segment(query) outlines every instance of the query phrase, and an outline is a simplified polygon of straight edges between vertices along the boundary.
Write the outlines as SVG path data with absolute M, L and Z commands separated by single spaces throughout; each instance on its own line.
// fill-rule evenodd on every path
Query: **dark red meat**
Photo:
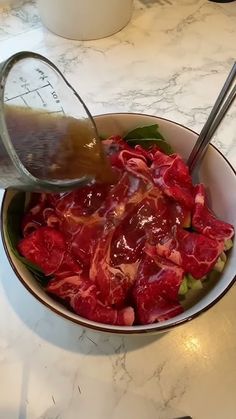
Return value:
M 193 186 L 187 167 L 178 155 L 166 156 L 155 147 L 145 150 L 139 146 L 132 148 L 120 137 L 111 137 L 103 142 L 103 146 L 118 175 L 118 182 L 114 185 L 95 183 L 68 193 L 52 194 L 33 194 L 22 223 L 23 238 L 18 245 L 19 252 L 26 258 L 41 268 L 46 275 L 54 275 L 46 290 L 66 304 L 76 313 L 91 320 L 103 323 L 118 325 L 147 324 L 168 319 L 184 311 L 178 300 L 178 292 L 184 273 L 190 273 L 196 278 L 201 278 L 212 269 L 223 249 L 225 240 L 232 238 L 234 233 L 234 227 L 217 219 L 207 207 L 204 185 Z M 183 230 L 191 225 L 197 232 Z
M 93 321 L 99 322 L 107 324 L 122 325 L 128 326 L 133 324 L 134 320 L 134 311 L 132 307 L 126 307 L 120 310 L 117 310 L 107 306 L 104 306 L 99 299 L 99 292 L 95 284 L 87 278 L 80 275 L 74 275 L 72 276 L 61 279 L 56 278 L 50 282 L 46 289 L 48 293 L 53 295 L 69 304 L 73 311 L 81 316 Z
M 192 208 L 194 204 L 192 180 L 188 170 L 188 168 L 179 155 L 174 154 L 170 156 L 168 156 L 158 150 L 153 157 L 153 162 L 151 166 L 151 170 L 153 178 L 155 184 L 161 188 L 163 192 L 178 202 L 190 209 Z
M 118 182 L 112 189 L 107 196 L 104 202 L 101 206 L 97 213 L 100 217 L 114 224 L 118 224 L 124 217 L 130 211 L 142 200 L 147 189 L 146 184 L 141 180 L 130 175 L 125 171 L 123 175 Z
M 182 267 L 185 272 L 189 273 L 196 278 L 200 278 L 207 274 L 212 269 L 223 250 L 224 246 L 223 242 L 219 242 L 201 234 L 187 231 L 175 226 L 173 226 L 169 232 L 164 235 L 162 231 L 157 231 L 148 239 L 153 246 L 153 255 L 158 255 L 165 258 Z M 150 249 L 149 244 L 146 246 Z
M 109 191 L 110 186 L 106 184 L 93 184 L 68 193 L 63 195 L 56 203 L 55 208 L 56 213 L 61 220 L 61 229 L 62 231 L 72 235 L 76 234 L 80 229 L 82 224 L 86 221 L 86 217 L 90 216 L 97 210 L 98 210 L 104 201 Z
M 95 223 L 91 223 L 87 223 L 81 224 L 81 228 L 72 238 L 70 244 L 70 248 L 72 253 L 74 257 L 82 262 L 83 266 L 89 268 L 91 263 L 92 258 L 96 245 L 99 240 L 100 235 L 103 231 L 103 226 L 100 222 Z
M 152 160 L 151 155 L 150 157 L 151 149 L 150 151 L 143 148 L 139 145 L 136 145 L 134 148 L 135 152 L 139 154 L 139 155 L 144 157 L 146 163 L 147 161 L 148 165 L 149 166 Z
M 57 271 L 54 272 L 54 275 L 58 277 L 56 278 L 64 278 L 75 274 L 79 274 L 83 271 L 82 270 L 81 264 L 78 263 L 68 251 L 66 251 L 64 255 L 63 259 L 60 265 L 57 270 Z
M 119 136 L 112 136 L 107 139 L 102 141 L 103 147 L 105 152 L 108 157 L 113 168 L 121 169 L 122 168 L 122 164 L 119 158 L 119 155 L 122 150 L 134 150 Z
M 92 281 L 96 283 L 101 293 L 101 298 L 104 304 L 119 306 L 124 305 L 128 293 L 134 281 L 137 269 L 137 263 L 123 263 L 119 265 L 113 265 L 111 261 L 111 243 L 115 229 L 105 227 L 104 231 L 94 251 L 94 255 L 91 264 L 89 275 Z
M 234 236 L 234 227 L 230 224 L 222 221 L 216 218 L 216 217 L 208 207 L 206 203 L 206 193 L 204 185 L 200 184 L 195 186 L 195 203 L 193 212 L 192 223 L 193 228 L 197 231 L 213 239 L 222 241 L 230 239 Z
M 162 267 L 158 266 L 152 258 L 145 257 L 140 265 L 133 291 L 133 296 L 139 323 L 144 324 L 148 324 L 160 321 L 166 320 L 182 312 L 183 308 L 178 301 L 178 291 L 183 278 L 184 271 L 180 268 L 174 265 L 166 264 L 168 265 L 163 264 Z
M 68 193 L 62 194 L 61 198 L 57 202 L 55 208 L 58 214 L 64 217 L 71 214 L 76 217 L 87 216 L 92 214 L 100 207 L 107 195 L 109 190 L 110 186 L 106 184 L 92 184 L 87 186 L 82 187 L 79 189 Z
M 166 198 L 158 188 L 153 188 L 146 192 L 142 201 L 134 207 L 134 208 L 123 220 L 116 229 L 113 236 L 111 248 L 111 256 L 113 264 L 132 263 L 140 260 L 142 256 L 146 239 L 149 229 L 155 226 L 161 226 L 166 216 L 166 211 L 167 207 L 166 202 Z
M 66 245 L 64 237 L 62 233 L 56 230 L 49 227 L 41 227 L 35 231 L 25 238 L 21 240 L 18 246 L 19 252 L 27 259 L 40 267 L 46 275 L 51 275 L 57 271 L 58 271 L 63 259 L 66 252 Z
M 128 160 L 126 164 L 126 170 L 133 175 L 139 178 L 145 180 L 143 181 L 152 183 L 153 181 L 152 175 L 149 168 L 148 167 L 146 162 L 144 161 L 139 157 L 138 158 L 133 157 Z

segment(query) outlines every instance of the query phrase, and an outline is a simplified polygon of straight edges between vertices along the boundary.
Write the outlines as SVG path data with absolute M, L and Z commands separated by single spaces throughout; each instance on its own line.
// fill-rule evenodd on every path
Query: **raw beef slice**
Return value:
M 154 184 L 160 187 L 164 193 L 178 202 L 190 209 L 193 207 L 194 203 L 193 193 L 193 189 L 192 180 L 188 168 L 180 156 L 175 154 L 168 156 L 158 150 L 153 157 L 154 158 L 151 168 Z
M 176 266 L 163 263 L 161 267 L 156 264 L 154 260 L 146 256 L 140 264 L 135 284 L 133 290 L 133 298 L 134 300 L 139 323 L 144 324 L 148 324 L 169 319 L 181 313 L 184 310 L 178 301 L 178 291 L 183 278 L 183 270 Z
M 192 219 L 192 225 L 195 230 L 213 239 L 221 241 L 222 240 L 226 241 L 232 238 L 234 234 L 234 227 L 230 224 L 222 221 L 216 218 L 216 217 L 208 207 L 206 203 L 206 193 L 204 185 L 200 184 L 195 186 L 195 202 Z
M 165 232 L 165 236 L 161 231 L 156 232 L 149 240 L 149 244 L 153 244 L 153 254 L 155 254 L 165 258 L 171 261 L 182 268 L 186 273 L 190 273 L 194 278 L 201 278 L 211 270 L 215 264 L 224 247 L 223 242 L 219 242 L 201 234 L 187 231 L 177 227 L 178 226 L 173 226 L 169 232 Z
M 107 324 L 131 326 L 134 321 L 134 311 L 132 307 L 125 307 L 119 310 L 103 305 L 99 299 L 99 292 L 95 284 L 87 278 L 81 275 L 75 275 L 61 279 L 56 278 L 50 282 L 46 289 L 47 292 L 55 296 L 60 300 L 67 302 L 75 313 L 90 320 Z

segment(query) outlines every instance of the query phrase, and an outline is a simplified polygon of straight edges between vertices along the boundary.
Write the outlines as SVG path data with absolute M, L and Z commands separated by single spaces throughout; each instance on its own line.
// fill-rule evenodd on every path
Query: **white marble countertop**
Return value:
M 194 419 L 236 419 L 236 322 L 235 287 L 212 309 L 197 319 L 168 333 L 155 336 L 124 337 L 96 334 L 69 323 L 47 310 L 28 293 L 14 276 L 1 246 L 0 253 L 0 419 L 171 419 L 189 414 Z M 135 10 L 131 23 L 123 30 L 114 36 L 99 41 L 79 42 L 65 40 L 50 33 L 42 27 L 35 4 L 27 1 L 21 8 L 18 2 L 11 8 L 0 6 L 0 61 L 20 50 L 33 50 L 45 55 L 58 65 L 85 100 L 93 114 L 115 111 L 132 111 L 154 114 L 176 120 L 196 130 L 200 129 L 219 90 L 236 56 L 236 2 L 221 5 L 204 0 L 141 0 L 135 2 Z M 235 105 L 214 141 L 236 168 L 236 137 L 235 122 L 236 110 Z

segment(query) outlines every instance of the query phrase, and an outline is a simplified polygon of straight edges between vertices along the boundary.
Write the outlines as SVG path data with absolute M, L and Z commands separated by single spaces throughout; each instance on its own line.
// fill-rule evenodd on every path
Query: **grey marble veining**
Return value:
M 2 4 L 2 6 L 0 2 L 1 11 L 0 16 L 0 41 L 28 32 L 29 30 L 37 28 L 41 26 L 39 15 L 35 6 L 35 2 L 19 0 L 10 5 L 8 2 Z

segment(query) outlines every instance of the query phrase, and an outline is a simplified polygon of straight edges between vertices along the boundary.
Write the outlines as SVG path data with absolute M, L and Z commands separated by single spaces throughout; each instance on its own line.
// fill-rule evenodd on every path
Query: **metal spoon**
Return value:
M 226 114 L 233 102 L 236 96 L 236 84 L 232 87 L 234 81 L 236 77 L 236 62 L 235 62 L 226 80 L 222 89 L 219 94 L 208 118 L 205 124 L 202 129 L 197 141 L 192 150 L 188 159 L 187 163 L 189 168 L 191 174 L 195 169 L 203 157 L 210 142 L 212 138 Z

